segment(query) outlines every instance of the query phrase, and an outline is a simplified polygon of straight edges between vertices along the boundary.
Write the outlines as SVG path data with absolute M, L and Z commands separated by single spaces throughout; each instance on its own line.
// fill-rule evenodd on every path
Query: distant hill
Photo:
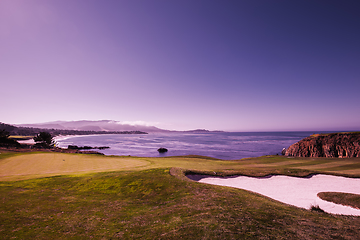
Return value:
M 197 130 L 192 130 L 184 131 L 182 132 L 189 133 L 216 133 L 223 132 L 225 131 L 220 131 L 218 130 L 212 131 L 204 129 L 195 129 Z
M 35 125 L 39 127 L 19 126 L 15 126 L 3 123 L 0 122 L 0 130 L 5 130 L 11 134 L 9 135 L 34 136 L 39 133 L 44 131 L 49 133 L 54 136 L 61 135 L 79 135 L 102 134 L 146 134 L 147 132 L 135 130 L 125 131 L 105 131 L 85 130 L 63 129 L 55 128 L 60 126 L 55 125 L 49 125 L 46 127 L 42 127 L 42 125 Z M 53 126 L 54 128 L 51 127 Z
M 20 124 L 16 126 L 21 127 L 26 127 L 48 129 L 70 130 L 85 131 L 101 131 L 105 132 L 124 131 L 139 131 L 148 133 L 163 132 L 174 132 L 195 133 L 202 133 L 219 132 L 223 131 L 211 131 L 204 129 L 200 129 L 185 131 L 174 131 L 162 129 L 158 128 L 154 126 L 136 125 L 124 124 L 120 122 L 111 120 L 102 120 L 96 121 L 84 120 L 79 121 L 58 121 L 42 123 L 28 124 Z
M 84 120 L 79 121 L 57 121 L 44 123 L 28 124 L 20 124 L 16 126 L 23 127 L 41 128 L 48 129 L 73 130 L 84 131 L 102 131 L 106 132 L 121 131 L 135 131 L 148 132 L 146 133 L 153 132 L 168 132 L 168 130 L 164 130 L 153 126 L 135 125 L 125 124 L 117 121 L 107 120 L 94 121 Z

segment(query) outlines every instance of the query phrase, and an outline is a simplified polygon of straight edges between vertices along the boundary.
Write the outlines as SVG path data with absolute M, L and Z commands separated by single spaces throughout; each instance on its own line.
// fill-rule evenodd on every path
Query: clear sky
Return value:
M 34 123 L 61 120 L 99 120 L 106 119 L 129 122 L 138 121 L 168 129 L 184 130 L 200 128 L 236 131 L 319 130 L 360 130 L 360 1 L 252 0 L 202 0 L 135 0 L 70 0 L 0 0 L 0 122 L 11 123 Z

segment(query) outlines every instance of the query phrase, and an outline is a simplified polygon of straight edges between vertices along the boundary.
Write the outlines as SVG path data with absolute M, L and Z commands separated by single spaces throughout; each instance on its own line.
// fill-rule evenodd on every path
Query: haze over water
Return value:
M 217 158 L 227 160 L 231 160 L 268 155 L 280 154 L 282 149 L 288 147 L 292 144 L 314 133 L 315 132 L 250 132 L 246 133 L 240 132 L 218 132 L 214 133 L 162 133 L 140 134 L 99 135 L 69 137 L 64 139 L 58 140 L 59 147 L 66 147 L 70 145 L 99 147 L 108 145 L 111 149 L 97 150 L 107 155 L 126 155 L 148 157 L 171 156 L 194 155 L 199 155 Z M 156 150 L 161 147 L 169 149 L 168 153 L 160 154 Z

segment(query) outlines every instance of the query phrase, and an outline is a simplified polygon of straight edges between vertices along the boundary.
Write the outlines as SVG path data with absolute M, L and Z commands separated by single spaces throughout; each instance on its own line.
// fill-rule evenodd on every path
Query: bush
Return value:
M 10 136 L 9 132 L 4 129 L 3 129 L 1 130 L 0 131 L 0 138 L 8 138 Z
M 34 147 L 39 148 L 51 148 L 55 146 L 55 142 L 51 134 L 47 132 L 41 132 L 38 134 L 33 138 L 36 143 L 34 146 Z
M 318 206 L 320 205 L 311 205 L 310 210 L 313 211 L 320 212 L 321 213 L 325 213 L 325 211 Z
M 4 147 L 8 148 L 10 147 L 14 147 L 18 148 L 21 147 L 21 143 L 20 145 L 16 140 L 12 139 L 9 139 L 10 134 L 9 133 L 9 132 L 4 129 L 0 130 L 0 147 Z

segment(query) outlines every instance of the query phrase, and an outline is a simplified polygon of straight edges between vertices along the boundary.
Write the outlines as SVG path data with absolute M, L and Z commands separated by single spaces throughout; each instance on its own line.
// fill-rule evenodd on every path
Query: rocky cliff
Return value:
M 308 137 L 290 146 L 285 152 L 285 156 L 308 157 L 336 157 L 343 158 L 356 157 L 360 157 L 360 132 L 353 132 L 351 133 L 346 133 L 318 134 Z

